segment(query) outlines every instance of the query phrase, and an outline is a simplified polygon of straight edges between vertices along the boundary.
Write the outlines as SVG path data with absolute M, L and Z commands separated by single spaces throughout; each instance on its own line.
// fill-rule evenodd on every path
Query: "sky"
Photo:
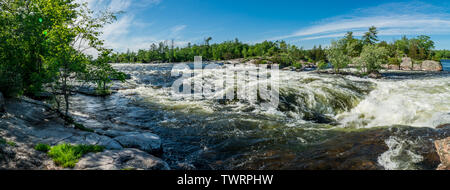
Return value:
M 379 29 L 379 36 L 381 40 L 389 41 L 400 39 L 403 34 L 412 37 L 419 35 L 429 35 L 435 42 L 436 49 L 450 49 L 450 1 L 444 0 L 411 1 L 365 0 L 266 0 L 78 0 L 88 2 L 90 8 L 95 11 L 107 9 L 114 11 L 123 11 L 115 23 L 105 26 L 102 37 L 105 41 L 106 46 L 118 52 L 123 52 L 129 50 L 148 49 L 152 43 L 174 40 L 176 46 L 185 46 L 189 43 L 202 43 L 206 37 L 213 37 L 212 43 L 218 43 L 237 38 L 241 41 L 252 44 L 268 40 L 274 41 L 283 40 L 291 44 L 308 49 L 316 45 L 328 46 L 332 40 L 342 38 L 347 31 L 353 31 L 356 36 L 361 36 L 372 25 Z

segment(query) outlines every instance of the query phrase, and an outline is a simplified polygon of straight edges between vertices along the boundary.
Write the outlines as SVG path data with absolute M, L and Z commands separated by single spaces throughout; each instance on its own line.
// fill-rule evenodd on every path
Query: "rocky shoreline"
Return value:
M 156 135 L 149 132 L 148 133 L 124 132 L 119 134 L 107 136 L 103 134 L 81 131 L 76 129 L 72 126 L 65 125 L 63 120 L 45 104 L 41 102 L 27 98 L 19 98 L 21 99 L 9 100 L 3 106 L 4 111 L 1 115 L 0 124 L 0 133 L 4 141 L 11 142 L 0 145 L 0 169 L 25 169 L 50 170 L 65 169 L 55 165 L 51 159 L 44 153 L 35 150 L 34 147 L 39 143 L 43 143 L 51 145 L 57 145 L 62 143 L 92 145 L 99 145 L 105 147 L 106 151 L 99 153 L 91 153 L 81 158 L 74 169 L 108 169 L 120 170 L 124 169 L 147 170 L 169 170 L 170 168 L 166 162 L 152 155 L 162 151 L 161 142 L 160 138 Z

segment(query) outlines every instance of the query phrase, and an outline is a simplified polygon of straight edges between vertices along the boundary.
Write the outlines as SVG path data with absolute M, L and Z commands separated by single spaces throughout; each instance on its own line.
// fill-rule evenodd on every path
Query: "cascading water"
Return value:
M 425 78 L 398 80 L 386 80 L 376 81 L 378 88 L 375 90 L 356 107 L 349 112 L 343 113 L 336 116 L 343 126 L 348 127 L 363 127 L 367 128 L 379 126 L 404 125 L 419 127 L 435 127 L 444 124 L 450 123 L 450 77 Z
M 264 98 L 259 97 L 256 102 L 241 100 L 229 101 L 201 96 L 183 95 L 175 94 L 170 86 L 181 77 L 171 76 L 173 64 L 112 64 L 117 69 L 131 75 L 132 79 L 124 85 L 119 85 L 120 91 L 107 99 L 87 101 L 86 97 L 78 98 L 79 111 L 99 116 L 104 115 L 112 122 L 148 129 L 162 137 L 165 151 L 163 157 L 173 168 L 188 169 L 342 169 L 356 168 L 363 169 L 411 169 L 432 168 L 434 163 L 430 165 L 425 156 L 428 152 L 416 147 L 428 147 L 432 141 L 422 141 L 421 138 L 433 139 L 440 135 L 430 129 L 441 124 L 450 123 L 450 75 L 446 73 L 437 74 L 433 73 L 410 77 L 403 74 L 392 74 L 388 79 L 376 80 L 346 76 L 319 74 L 308 72 L 279 71 L 279 105 L 273 110 L 263 106 Z M 202 80 L 204 84 L 212 84 L 223 79 L 223 69 L 232 65 L 221 65 L 216 68 L 203 70 Z M 234 87 L 228 87 L 206 95 L 213 97 L 222 97 Z M 102 114 L 101 105 L 113 106 L 115 110 Z M 267 81 L 245 81 L 244 85 L 251 87 Z M 403 128 L 397 129 L 396 125 L 404 125 L 429 128 Z M 195 81 L 195 77 L 187 77 L 184 82 L 190 83 Z M 82 101 L 90 103 L 83 107 Z M 94 106 L 95 102 L 101 106 Z M 397 130 L 395 134 L 390 130 Z M 389 128 L 378 128 L 385 126 Z

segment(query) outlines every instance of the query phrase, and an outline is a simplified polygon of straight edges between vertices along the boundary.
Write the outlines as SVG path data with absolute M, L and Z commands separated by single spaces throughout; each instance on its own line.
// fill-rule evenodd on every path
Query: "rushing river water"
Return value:
M 387 78 L 379 80 L 365 79 L 349 76 L 326 75 L 307 72 L 280 71 L 279 92 L 280 101 L 277 109 L 267 109 L 258 102 L 239 101 L 225 102 L 214 99 L 175 99 L 171 85 L 180 77 L 171 77 L 172 64 L 114 64 L 115 68 L 131 75 L 132 79 L 120 88 L 119 92 L 108 98 L 94 98 L 79 95 L 72 101 L 79 113 L 88 115 L 100 121 L 110 122 L 113 129 L 133 130 L 122 125 L 134 127 L 138 130 L 149 130 L 162 137 L 164 152 L 161 156 L 175 169 L 432 169 L 437 165 L 432 149 L 432 140 L 445 136 L 446 130 L 434 130 L 435 126 L 450 123 L 450 76 L 449 72 L 435 73 L 410 73 L 402 72 L 385 74 Z M 205 82 L 213 82 L 220 78 L 219 74 L 225 65 L 219 68 L 203 70 Z M 225 93 L 223 90 L 214 93 Z

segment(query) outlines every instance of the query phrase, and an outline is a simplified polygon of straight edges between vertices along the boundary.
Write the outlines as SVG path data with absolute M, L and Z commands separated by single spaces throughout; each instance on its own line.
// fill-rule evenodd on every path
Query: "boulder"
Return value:
M 441 63 L 436 61 L 428 60 L 424 61 L 423 61 L 421 66 L 421 70 L 426 71 L 442 71 L 443 69 L 443 67 Z
M 413 69 L 411 70 L 418 71 L 422 71 L 422 63 L 418 62 L 414 62 L 413 65 Z
M 450 128 L 450 124 L 443 124 L 436 127 L 438 129 Z
M 289 67 L 285 67 L 280 70 L 287 71 L 296 71 L 296 69 L 297 68 L 293 67 L 287 66 Z
M 446 139 L 435 141 L 435 146 L 438 154 L 440 158 L 441 163 L 438 167 L 437 169 L 440 170 L 450 170 L 450 138 L 446 138 Z
M 108 150 L 103 152 L 97 153 L 91 153 L 86 155 L 78 161 L 74 169 L 79 170 L 171 170 L 168 164 L 162 160 L 147 153 L 140 150 L 134 149 L 124 149 L 122 150 Z
M 118 141 L 123 147 L 128 148 L 137 148 L 137 149 L 145 151 L 149 153 L 158 153 L 162 151 L 162 143 L 160 137 L 152 133 L 139 133 L 135 132 L 137 133 L 130 133 L 126 135 L 122 136 L 115 137 L 114 140 Z
M 5 110 L 5 100 L 2 93 L 0 91 L 0 113 L 4 112 Z
M 373 71 L 375 72 L 371 72 L 368 76 L 369 78 L 378 79 L 382 78 L 381 72 L 380 74 L 378 71 Z
M 412 59 L 408 57 L 404 57 L 403 59 L 402 57 L 402 62 L 400 66 L 401 70 L 413 70 L 413 63 Z

